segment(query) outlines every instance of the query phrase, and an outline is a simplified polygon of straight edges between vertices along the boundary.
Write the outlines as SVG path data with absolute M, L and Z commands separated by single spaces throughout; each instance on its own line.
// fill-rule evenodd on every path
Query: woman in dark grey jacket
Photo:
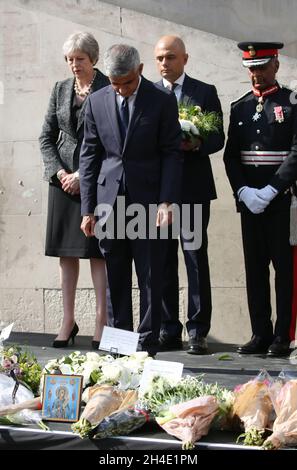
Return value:
M 74 77 L 56 83 L 51 95 L 49 105 L 39 140 L 44 164 L 44 177 L 49 183 L 48 212 L 45 255 L 60 257 L 60 275 L 63 300 L 64 315 L 62 324 L 59 334 L 53 343 L 53 347 L 66 347 L 71 338 L 73 343 L 78 330 L 74 315 L 75 295 L 79 273 L 79 258 L 90 259 L 91 273 L 96 296 L 96 324 L 92 347 L 97 350 L 103 327 L 106 323 L 106 289 L 105 264 L 98 246 L 98 240 L 94 237 L 90 239 L 85 237 L 80 229 L 81 218 L 80 211 L 79 158 L 83 135 L 84 111 L 88 95 L 93 92 L 109 84 L 109 79 L 94 67 L 99 58 L 99 47 L 95 38 L 89 33 L 80 32 L 71 35 L 62 46 L 65 59 Z

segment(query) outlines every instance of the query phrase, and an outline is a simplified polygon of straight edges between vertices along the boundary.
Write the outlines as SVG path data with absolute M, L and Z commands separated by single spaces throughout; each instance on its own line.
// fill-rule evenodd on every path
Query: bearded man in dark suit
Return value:
M 171 213 L 168 207 L 173 203 L 179 202 L 181 185 L 182 165 L 180 150 L 181 131 L 178 119 L 178 111 L 176 99 L 170 92 L 155 85 L 142 76 L 143 65 L 135 48 L 124 44 L 117 44 L 108 49 L 104 58 L 105 67 L 111 85 L 90 96 L 86 111 L 84 140 L 80 157 L 80 170 L 82 213 L 83 217 L 82 228 L 86 236 L 93 236 L 95 228 L 96 220 L 94 213 L 97 204 L 114 210 L 127 228 L 132 217 L 126 215 L 132 204 L 141 204 L 147 220 L 151 205 L 156 205 L 156 215 L 152 225 L 161 227 L 171 223 Z M 117 225 L 115 236 L 101 238 L 100 245 L 105 255 L 110 295 L 109 325 L 128 330 L 133 330 L 132 302 L 132 263 L 134 259 L 140 292 L 139 350 L 146 350 L 153 355 L 157 351 L 161 317 L 162 279 L 167 240 L 154 239 L 150 237 L 146 228 L 144 237 L 131 238 L 126 230 L 124 237 L 119 234 L 121 228 Z M 105 226 L 112 214 L 97 209 L 100 225 Z M 124 197 L 124 208 L 117 205 L 118 196 Z
M 217 198 L 209 155 L 222 149 L 224 145 L 224 132 L 221 124 L 220 132 L 211 134 L 205 142 L 199 138 L 193 143 L 183 142 L 182 147 L 184 157 L 182 193 L 182 203 L 190 205 L 190 232 L 197 230 L 194 226 L 194 204 L 201 204 L 202 212 L 202 221 L 201 228 L 202 242 L 200 248 L 187 249 L 186 231 L 181 230 L 180 237 L 187 271 L 188 283 L 188 319 L 186 326 L 189 337 L 188 354 L 203 354 L 207 352 L 207 342 L 206 337 L 210 329 L 212 305 L 209 266 L 207 249 L 208 245 L 207 231 L 210 215 L 210 201 Z M 199 105 L 202 111 L 214 111 L 222 117 L 222 110 L 215 86 L 194 79 L 185 74 L 184 69 L 188 59 L 184 42 L 178 36 L 163 36 L 155 46 L 155 57 L 162 79 L 159 84 L 174 91 L 177 101 L 186 105 Z M 179 320 L 178 281 L 178 239 L 171 239 L 166 261 L 164 290 L 163 297 L 163 316 L 161 328 L 160 341 L 163 349 L 182 349 L 181 335 L 183 326 Z

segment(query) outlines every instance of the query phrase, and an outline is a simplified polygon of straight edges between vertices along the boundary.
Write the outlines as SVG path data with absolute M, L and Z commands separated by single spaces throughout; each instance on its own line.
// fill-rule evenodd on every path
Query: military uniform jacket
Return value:
M 283 193 L 292 183 L 297 175 L 297 104 L 295 104 L 295 94 L 290 90 L 284 87 L 279 87 L 277 91 L 265 97 L 262 111 L 257 114 L 256 107 L 259 99 L 251 91 L 231 104 L 231 111 L 227 142 L 224 154 L 224 161 L 227 174 L 236 198 L 237 192 L 242 186 L 261 188 L 269 184 L 278 190 L 280 194 L 269 204 L 272 208 L 280 204 L 282 200 L 289 198 Z

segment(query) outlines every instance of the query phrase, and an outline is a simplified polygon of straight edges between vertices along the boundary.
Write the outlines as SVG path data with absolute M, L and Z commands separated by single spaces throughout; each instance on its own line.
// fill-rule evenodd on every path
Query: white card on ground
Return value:
M 2 329 L 0 336 L 0 341 L 4 341 L 8 339 L 11 333 L 14 323 L 12 323 L 6 327 Z
M 143 391 L 145 390 L 154 376 L 160 376 L 177 381 L 182 377 L 183 367 L 183 363 L 168 361 L 152 360 L 144 363 L 144 367 L 140 383 L 140 390 Z
M 136 352 L 139 338 L 139 333 L 129 331 L 105 326 L 103 330 L 102 337 L 100 343 L 99 349 L 105 351 L 125 355 L 130 355 Z

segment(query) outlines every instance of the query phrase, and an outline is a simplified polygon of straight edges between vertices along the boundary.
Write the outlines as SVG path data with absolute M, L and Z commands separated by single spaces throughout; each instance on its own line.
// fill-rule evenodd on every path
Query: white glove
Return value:
M 277 196 L 278 192 L 275 188 L 270 185 L 268 185 L 256 191 L 256 192 L 259 197 L 268 203 L 267 205 Z
M 244 186 L 238 190 L 238 197 L 240 202 L 241 200 L 252 213 L 257 214 L 264 212 L 264 210 L 268 204 L 269 202 L 265 201 L 264 199 L 257 195 L 257 188 L 251 188 L 247 186 Z

